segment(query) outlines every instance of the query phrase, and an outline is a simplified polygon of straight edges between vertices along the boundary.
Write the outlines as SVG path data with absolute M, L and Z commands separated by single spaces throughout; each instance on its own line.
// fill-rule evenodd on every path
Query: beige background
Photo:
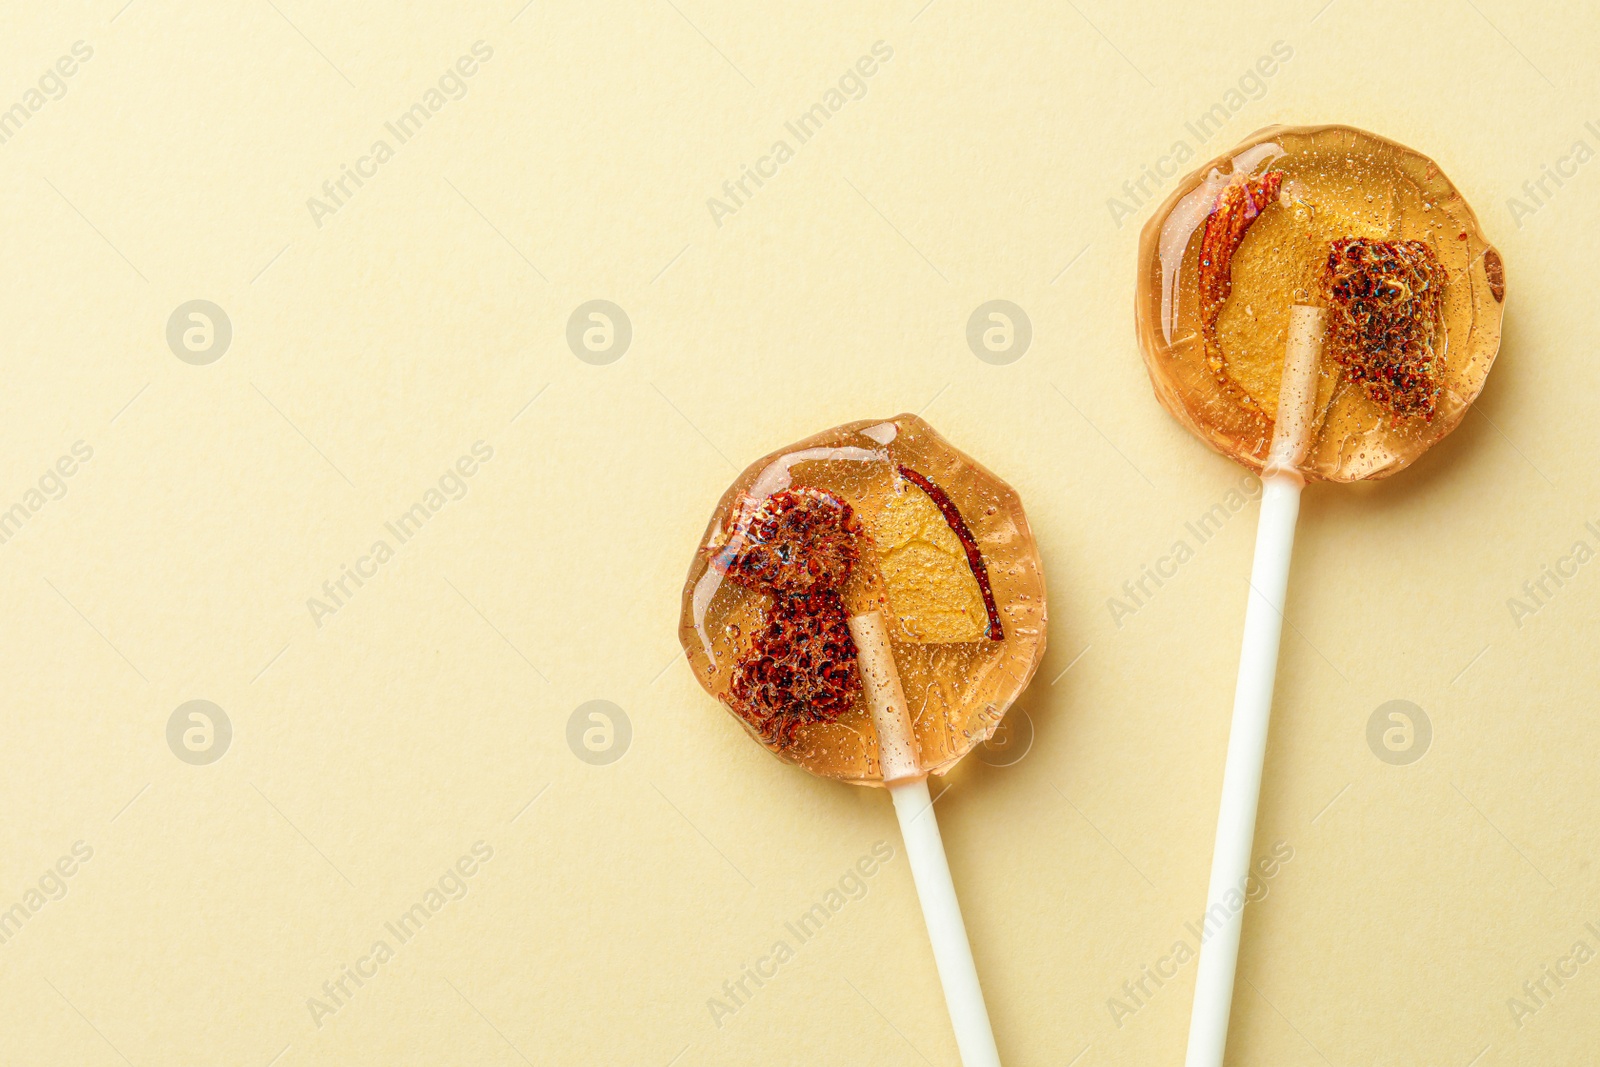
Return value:
M 1592 268 L 1600 163 L 1586 162 L 1533 211 L 1506 205 L 1600 121 L 1599 28 L 1581 6 L 1507 3 L 978 4 L 895 0 L 808 11 L 692 0 L 336 8 L 294 0 L 197 5 L 9 4 L 0 49 L 0 108 L 19 102 L 78 40 L 94 54 L 0 146 L 4 416 L 0 421 L 0 505 L 17 504 L 79 440 L 94 452 L 0 549 L 9 759 L 0 786 L 0 909 L 18 903 L 80 840 L 93 856 L 0 947 L 0 1063 L 98 1065 L 955 1063 L 955 1052 L 889 804 L 882 795 L 811 779 L 760 752 L 693 682 L 674 636 L 681 580 L 710 508 L 737 468 L 775 447 L 842 421 L 913 409 L 1016 486 L 1030 511 L 1052 583 L 1051 653 L 1020 707 L 1035 728 L 1030 751 L 1011 767 L 964 763 L 938 810 L 1002 1051 L 1008 1064 L 1176 1064 L 1184 1046 L 1193 962 L 1117 1025 L 1107 1002 L 1168 952 L 1203 899 L 1256 508 L 1240 510 L 1140 611 L 1115 623 L 1108 602 L 1245 476 L 1184 434 L 1152 399 L 1133 340 L 1130 285 L 1141 204 L 1119 230 L 1107 204 L 1281 40 L 1293 53 L 1199 153 L 1205 158 L 1268 122 L 1348 121 L 1429 151 L 1474 203 L 1509 269 L 1505 348 L 1474 415 L 1416 467 L 1379 486 L 1311 489 L 1303 510 L 1258 841 L 1294 849 L 1246 922 L 1230 1052 L 1239 1065 L 1593 1063 L 1600 962 L 1588 962 L 1517 1026 L 1507 1002 L 1581 940 L 1600 951 L 1595 653 L 1600 565 L 1587 564 L 1519 627 L 1507 602 L 1600 521 Z M 737 1013 L 715 1025 L 708 1003 L 881 839 L 896 856 Z M 894 50 L 866 87 L 719 228 L 706 204 L 880 40 Z M 307 204 L 479 40 L 493 58 L 319 228 Z M 493 858 L 319 1028 L 308 1004 L 480 840 Z M 320 628 L 307 606 L 480 440 L 494 456 Z M 972 309 L 999 297 L 1026 309 L 1035 339 L 1013 365 L 980 363 L 964 338 Z M 627 310 L 633 342 L 610 366 L 580 362 L 563 339 L 572 310 L 599 297 Z M 168 717 L 189 699 L 214 700 L 235 731 L 220 761 L 193 767 L 167 748 Z M 1380 762 L 1365 740 L 1373 709 L 1398 698 L 1425 709 L 1432 747 L 1409 767 Z M 164 338 L 173 309 L 199 298 L 226 310 L 232 345 L 205 367 L 178 360 Z M 633 732 L 620 761 L 591 766 L 568 748 L 568 716 L 595 698 L 619 705 Z

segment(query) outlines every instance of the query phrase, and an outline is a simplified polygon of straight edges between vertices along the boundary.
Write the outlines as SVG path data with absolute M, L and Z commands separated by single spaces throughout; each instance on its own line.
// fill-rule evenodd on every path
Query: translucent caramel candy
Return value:
M 769 751 L 818 775 L 863 784 L 882 784 L 877 738 L 863 691 L 848 617 L 876 610 L 886 619 L 892 653 L 909 705 L 921 770 L 940 774 L 989 736 L 1043 659 L 1046 634 L 1046 599 L 1037 547 L 1015 492 L 912 415 L 840 426 L 763 458 L 745 470 L 721 500 L 691 565 L 683 596 L 679 636 L 697 678 Z
M 1291 306 L 1304 303 L 1326 309 L 1327 319 L 1309 449 L 1299 468 L 1307 478 L 1343 482 L 1387 476 L 1406 466 L 1456 426 L 1480 392 L 1499 348 L 1505 283 L 1501 256 L 1486 240 L 1470 207 L 1432 160 L 1384 138 L 1345 126 L 1268 127 L 1183 180 L 1146 226 L 1141 237 L 1136 312 L 1140 344 L 1158 399 L 1180 422 L 1220 453 L 1260 472 L 1272 437 Z

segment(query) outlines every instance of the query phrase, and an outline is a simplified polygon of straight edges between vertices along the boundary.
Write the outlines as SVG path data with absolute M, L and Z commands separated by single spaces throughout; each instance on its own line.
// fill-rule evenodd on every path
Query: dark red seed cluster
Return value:
M 774 597 L 762 624 L 734 664 L 730 685 L 730 706 L 769 744 L 789 746 L 803 724 L 835 722 L 851 708 L 862 687 L 841 591 L 859 556 L 862 527 L 849 504 L 834 494 L 808 487 L 777 492 L 759 503 L 730 534 L 731 555 L 721 565 L 731 580 Z
M 763 626 L 753 634 L 750 647 L 734 666 L 731 685 L 733 707 L 767 743 L 791 744 L 801 724 L 836 721 L 850 709 L 861 687 L 855 650 L 839 592 L 825 588 L 802 596 L 778 596 L 768 612 Z
M 1441 328 L 1446 272 L 1432 248 L 1420 241 L 1385 241 L 1344 237 L 1333 242 L 1323 273 L 1324 294 L 1329 305 L 1328 343 L 1334 357 L 1352 380 L 1361 383 L 1368 397 L 1400 417 L 1433 418 L 1442 389 L 1444 368 L 1434 346 Z
M 862 525 L 847 502 L 831 493 L 810 488 L 780 490 L 765 499 L 743 521 L 742 528 L 731 532 L 730 545 L 736 549 L 725 570 L 730 578 L 748 587 L 776 594 L 803 594 L 815 588 L 841 588 L 859 557 L 858 540 Z

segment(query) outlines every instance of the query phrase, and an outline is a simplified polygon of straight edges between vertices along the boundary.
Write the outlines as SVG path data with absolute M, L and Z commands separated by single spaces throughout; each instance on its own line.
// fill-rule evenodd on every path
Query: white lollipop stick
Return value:
M 1185 1067 L 1221 1067 L 1226 1043 L 1242 924 L 1242 914 L 1251 857 L 1295 527 L 1304 480 L 1297 468 L 1308 446 L 1325 317 L 1323 309 L 1300 305 L 1292 306 L 1277 420 L 1262 477 L 1263 491 L 1212 865 Z
M 894 662 L 882 614 L 875 611 L 851 617 L 848 622 L 857 651 L 861 674 L 878 738 L 883 778 L 894 803 L 963 1067 L 999 1067 L 1000 1060 L 930 797 L 925 773 L 919 768 L 909 709 Z

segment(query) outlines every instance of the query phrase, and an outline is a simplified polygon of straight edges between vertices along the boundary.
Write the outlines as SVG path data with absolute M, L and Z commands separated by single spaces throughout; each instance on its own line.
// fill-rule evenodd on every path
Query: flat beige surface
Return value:
M 298 0 L 8 5 L 0 56 L 0 107 L 23 106 L 0 146 L 4 416 L 0 421 L 0 506 L 23 508 L 0 549 L 8 756 L 0 797 L 0 928 L 0 1062 L 8 1064 L 954 1064 L 954 1046 L 887 798 L 809 778 L 764 754 L 699 690 L 678 653 L 674 624 L 689 553 L 734 469 L 777 446 L 846 420 L 914 409 L 1020 490 L 1041 540 L 1053 596 L 1051 653 L 1021 707 L 1035 734 L 1025 758 L 1004 769 L 968 759 L 937 808 L 1007 1064 L 1180 1063 L 1195 965 L 1171 957 L 1203 899 L 1256 507 L 1246 502 L 1203 542 L 1187 525 L 1251 480 L 1186 436 L 1152 399 L 1132 336 L 1133 253 L 1149 208 L 1122 191 L 1182 141 L 1203 159 L 1268 122 L 1348 121 L 1429 151 L 1476 205 L 1510 277 L 1505 347 L 1476 413 L 1418 466 L 1379 486 L 1310 490 L 1302 515 L 1257 848 L 1293 850 L 1248 912 L 1230 1050 L 1238 1065 L 1593 1063 L 1600 994 L 1600 728 L 1594 717 L 1600 534 L 1593 257 L 1600 202 L 1600 29 L 1579 4 L 1301 2 L 1198 5 L 875 3 L 803 13 L 693 0 L 335 9 Z M 620 361 L 591 366 L 567 348 L 567 318 L 591 298 L 625 308 L 633 339 Z M 193 766 L 168 749 L 168 718 L 187 700 L 214 701 L 233 727 L 221 760 Z M 1025 308 L 1033 345 L 1009 366 L 974 358 L 965 324 L 991 298 Z M 1393 766 L 1368 748 L 1368 717 L 1391 699 L 1421 706 L 1433 732 L 1422 760 Z M 173 309 L 199 298 L 226 311 L 232 343 L 208 366 L 179 360 L 165 338 Z M 587 700 L 614 701 L 632 728 L 622 759 L 595 766 L 568 747 L 568 717 Z M 787 128 L 880 43 L 891 54 L 804 144 Z M 1186 561 L 1139 606 L 1122 589 L 1184 541 Z M 707 203 L 747 165 L 771 176 L 716 217 Z M 803 943 L 785 925 L 820 902 L 830 919 Z M 1204 146 L 1186 125 L 1217 103 L 1228 118 Z M 429 116 L 404 144 L 386 127 L 419 102 Z M 1268 78 L 1243 78 L 1276 44 L 1292 53 Z M 386 527 L 420 503 L 425 522 L 404 542 Z M 1549 566 L 1568 575 L 1534 601 L 1523 589 Z M 481 41 L 472 77 L 439 79 Z M 775 975 L 730 1000 L 747 965 Z M 93 56 L 47 77 L 80 40 Z M 404 940 L 387 926 L 420 904 Z

